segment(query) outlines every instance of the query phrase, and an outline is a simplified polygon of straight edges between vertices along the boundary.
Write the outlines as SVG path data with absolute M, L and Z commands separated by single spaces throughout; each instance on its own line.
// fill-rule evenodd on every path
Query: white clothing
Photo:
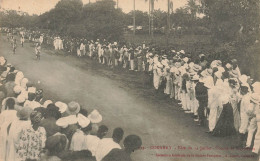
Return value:
M 16 147 L 18 146 L 20 134 L 22 130 L 30 127 L 31 126 L 31 122 L 29 121 L 16 120 L 14 121 L 13 121 L 10 127 L 9 134 L 7 137 L 6 157 L 6 161 L 19 161 L 19 157 L 17 153 L 16 155 Z
M 239 129 L 239 133 L 245 134 L 247 131 L 249 123 L 249 117 L 247 113 L 247 109 L 250 104 L 250 94 L 247 94 L 243 96 L 241 102 L 240 106 L 240 110 L 241 124 Z
M 96 152 L 96 159 L 97 161 L 101 161 L 111 150 L 116 148 L 117 149 L 121 149 L 120 145 L 118 143 L 114 142 L 112 138 L 104 138 L 102 139 L 101 139 L 98 145 Z
M 73 151 L 77 151 L 88 150 L 85 140 L 85 136 L 84 132 L 79 129 L 77 129 L 77 131 L 73 134 L 70 147 L 69 149 Z
M 13 122 L 13 121 L 18 119 L 16 115 L 17 113 L 17 111 L 15 110 L 7 110 L 3 111 L 0 115 L 0 146 L 1 144 L 0 153 L 0 160 L 2 161 L 2 160 L 4 161 L 5 159 L 6 153 L 7 137 L 7 129 L 11 122 Z
M 85 143 L 88 149 L 92 154 L 92 156 L 96 156 L 96 151 L 100 140 L 101 139 L 94 135 L 86 135 L 85 138 Z

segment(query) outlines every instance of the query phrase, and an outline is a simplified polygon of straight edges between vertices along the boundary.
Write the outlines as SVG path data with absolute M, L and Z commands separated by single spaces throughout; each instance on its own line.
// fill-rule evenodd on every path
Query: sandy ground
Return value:
M 1 36 L 0 49 L 0 54 L 7 58 L 8 62 L 12 64 L 19 70 L 23 71 L 25 76 L 38 87 L 44 89 L 44 97 L 52 99 L 54 101 L 63 101 L 67 103 L 73 100 L 78 102 L 91 113 L 92 108 L 99 110 L 103 117 L 103 124 L 107 125 L 109 129 L 107 137 L 111 137 L 113 129 L 117 127 L 122 127 L 125 132 L 125 136 L 132 134 L 137 134 L 142 138 L 143 144 L 143 149 L 135 151 L 132 155 L 133 161 L 179 161 L 196 160 L 200 161 L 207 160 L 243 161 L 248 160 L 253 161 L 257 159 L 250 156 L 245 158 L 245 155 L 253 155 L 249 150 L 233 150 L 230 148 L 236 146 L 237 140 L 236 136 L 223 138 L 213 137 L 205 132 L 207 128 L 197 126 L 190 114 L 185 114 L 173 99 L 166 98 L 161 94 L 156 94 L 149 82 L 149 78 L 146 74 L 118 69 L 111 69 L 96 62 L 89 59 L 78 58 L 70 56 L 64 56 L 58 55 L 53 51 L 42 50 L 41 61 L 36 61 L 32 44 L 26 43 L 23 49 L 19 44 L 16 55 L 12 55 L 11 45 L 7 42 L 6 37 Z M 161 149 L 157 146 L 165 146 L 169 149 Z M 171 156 L 181 154 L 181 157 Z M 160 157 L 159 154 L 166 154 Z

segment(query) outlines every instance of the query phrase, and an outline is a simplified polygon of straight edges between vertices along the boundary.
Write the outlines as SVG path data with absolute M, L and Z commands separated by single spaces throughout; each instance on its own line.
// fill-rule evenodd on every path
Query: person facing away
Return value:
M 123 143 L 125 148 L 123 149 L 116 149 L 116 148 L 110 151 L 102 160 L 103 161 L 132 161 L 131 156 L 130 156 L 133 152 L 141 147 L 142 143 L 142 141 L 140 137 L 136 135 L 130 135 L 125 138 Z
M 123 137 L 124 133 L 123 129 L 121 128 L 115 128 L 113 132 L 112 138 L 105 138 L 101 139 L 98 145 L 96 152 L 96 157 L 97 161 L 101 161 L 105 155 L 106 156 L 112 149 L 121 149 L 120 145 L 119 144 Z

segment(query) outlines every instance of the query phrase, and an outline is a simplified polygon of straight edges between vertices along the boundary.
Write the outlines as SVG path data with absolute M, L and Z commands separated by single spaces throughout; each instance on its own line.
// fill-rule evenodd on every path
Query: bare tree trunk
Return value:
M 119 0 L 117 0 L 117 8 L 118 10 L 118 6 Z

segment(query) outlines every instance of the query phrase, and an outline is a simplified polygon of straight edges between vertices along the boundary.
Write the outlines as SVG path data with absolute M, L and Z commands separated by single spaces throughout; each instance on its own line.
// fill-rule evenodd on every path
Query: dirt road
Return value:
M 80 59 L 75 57 L 56 55 L 54 51 L 42 50 L 41 61 L 36 61 L 32 44 L 26 42 L 24 47 L 19 46 L 15 55 L 12 54 L 11 47 L 4 36 L 1 36 L 0 49 L 0 55 L 2 55 L 19 70 L 23 71 L 26 77 L 39 87 L 44 89 L 45 97 L 57 101 L 63 101 L 67 103 L 73 100 L 78 102 L 91 113 L 92 108 L 99 110 L 103 117 L 103 123 L 109 127 L 109 132 L 107 137 L 111 137 L 112 130 L 117 127 L 122 127 L 125 132 L 125 136 L 131 134 L 137 134 L 142 138 L 144 149 L 136 151 L 132 155 L 133 161 L 156 161 L 167 160 L 171 161 L 202 160 L 244 160 L 256 160 L 256 158 L 242 158 L 242 155 L 251 155 L 252 153 L 239 150 L 231 150 L 230 148 L 236 145 L 236 137 L 217 138 L 205 133 L 207 129 L 202 127 L 198 127 L 189 114 L 185 114 L 176 103 L 160 94 L 156 94 L 149 82 L 148 76 L 142 73 L 133 72 L 117 69 L 113 70 L 89 59 Z M 165 145 L 169 149 L 162 149 Z

